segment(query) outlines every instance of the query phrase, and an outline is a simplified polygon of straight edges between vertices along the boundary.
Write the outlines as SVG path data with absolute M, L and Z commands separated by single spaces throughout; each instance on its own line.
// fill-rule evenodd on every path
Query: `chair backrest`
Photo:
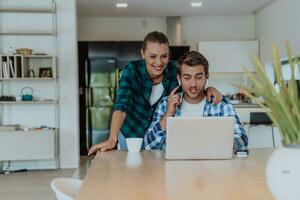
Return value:
M 74 200 L 75 198 L 75 196 L 78 192 L 81 186 L 83 181 L 77 179 L 67 178 L 56 178 L 51 181 L 51 187 L 52 189 L 55 193 L 57 200 Z

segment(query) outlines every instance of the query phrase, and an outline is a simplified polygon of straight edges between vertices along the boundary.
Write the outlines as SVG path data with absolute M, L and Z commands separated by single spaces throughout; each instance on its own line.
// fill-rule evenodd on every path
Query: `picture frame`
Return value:
M 39 68 L 39 77 L 42 78 L 52 78 L 53 77 L 52 72 L 52 68 L 48 67 L 42 67 L 44 68 Z

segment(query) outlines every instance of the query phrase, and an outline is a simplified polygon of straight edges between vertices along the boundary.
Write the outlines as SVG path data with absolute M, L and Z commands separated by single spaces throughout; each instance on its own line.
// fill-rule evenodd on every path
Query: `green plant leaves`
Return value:
M 283 141 L 286 144 L 300 144 L 300 99 L 298 94 L 297 85 L 294 74 L 295 68 L 299 64 L 299 60 L 294 58 L 292 54 L 291 50 L 288 44 L 286 42 L 286 49 L 288 56 L 289 65 L 291 66 L 292 76 L 287 85 L 283 79 L 282 72 L 282 68 L 280 58 L 279 50 L 277 46 L 273 44 L 273 57 L 276 82 L 279 86 L 281 92 L 277 93 L 272 83 L 269 79 L 266 73 L 264 66 L 259 59 L 257 55 L 253 55 L 253 61 L 255 66 L 256 74 L 254 74 L 245 68 L 246 74 L 252 83 L 253 87 L 251 88 L 247 86 L 243 87 L 245 94 L 265 110 L 275 125 L 279 128 L 282 135 Z M 257 97 L 263 97 L 264 103 L 258 100 Z

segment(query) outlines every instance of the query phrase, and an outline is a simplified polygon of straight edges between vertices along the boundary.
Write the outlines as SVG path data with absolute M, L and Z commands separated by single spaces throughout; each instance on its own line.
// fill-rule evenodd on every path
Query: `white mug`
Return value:
M 128 152 L 139 152 L 141 149 L 142 144 L 143 140 L 142 138 L 126 138 L 127 148 L 128 148 Z

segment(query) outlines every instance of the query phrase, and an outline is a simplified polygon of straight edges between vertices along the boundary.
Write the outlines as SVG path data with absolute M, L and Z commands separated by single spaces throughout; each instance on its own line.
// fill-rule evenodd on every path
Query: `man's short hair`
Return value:
M 155 31 L 148 33 L 145 37 L 143 43 L 143 51 L 145 51 L 147 46 L 147 42 L 151 42 L 161 44 L 167 44 L 169 47 L 169 42 L 167 37 L 164 33 L 156 31 Z
M 208 78 L 209 72 L 209 64 L 206 58 L 200 53 L 196 51 L 191 51 L 184 53 L 177 61 L 177 72 L 180 76 L 181 74 L 181 68 L 183 64 L 185 64 L 192 67 L 199 65 L 202 65 L 204 68 L 206 78 Z

